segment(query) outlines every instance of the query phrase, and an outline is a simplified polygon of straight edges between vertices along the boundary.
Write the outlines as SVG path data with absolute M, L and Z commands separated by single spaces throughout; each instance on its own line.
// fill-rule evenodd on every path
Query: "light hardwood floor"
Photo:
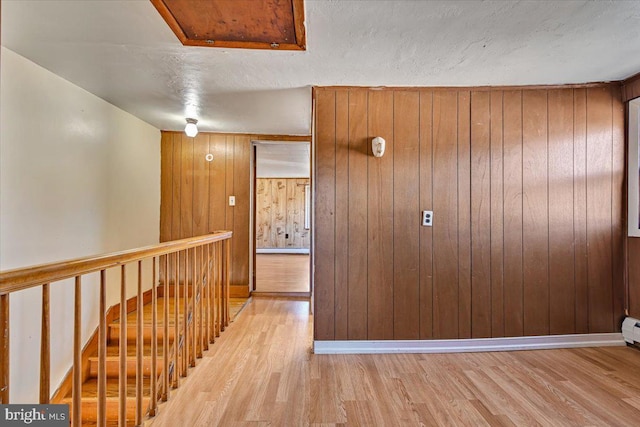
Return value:
M 301 254 L 256 254 L 256 292 L 286 292 L 290 293 L 297 292 L 309 292 L 309 255 Z
M 153 426 L 212 426 L 273 425 L 277 426 L 334 425 L 414 426 L 425 425 L 478 425 L 615 426 L 637 426 L 640 419 L 640 351 L 626 347 L 491 353 L 475 353 L 440 355 L 418 354 L 371 355 L 312 355 L 312 324 L 307 301 L 261 299 L 252 300 L 206 354 L 168 403 L 162 405 Z

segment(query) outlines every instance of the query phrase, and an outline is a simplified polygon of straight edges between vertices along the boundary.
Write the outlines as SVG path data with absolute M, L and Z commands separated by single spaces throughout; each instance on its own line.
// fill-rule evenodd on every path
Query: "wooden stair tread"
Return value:
M 157 304 L 157 320 L 159 324 L 164 321 L 164 297 L 158 297 Z M 149 302 L 143 306 L 143 322 L 151 324 L 152 319 L 152 304 Z M 169 298 L 169 319 L 171 323 L 175 317 L 174 305 L 175 307 L 175 298 Z M 131 324 L 137 322 L 137 309 L 127 314 L 127 324 Z M 179 297 L 179 305 L 178 310 L 179 318 L 181 321 L 184 313 L 184 298 Z M 109 325 L 119 325 L 121 319 L 116 319 Z
M 82 384 L 82 399 L 83 401 L 92 399 L 97 400 L 98 396 L 98 383 L 97 378 L 90 378 Z M 106 385 L 106 391 L 107 399 L 118 399 L 119 395 L 119 378 L 107 378 Z M 136 378 L 127 378 L 127 398 L 136 398 Z M 147 396 L 150 392 L 150 377 L 143 378 L 143 396 Z M 67 403 L 66 400 L 72 400 L 72 394 L 71 392 L 63 399 L 63 403 Z
M 106 354 L 107 358 L 114 357 L 119 357 L 119 343 L 111 343 L 113 344 L 108 344 Z M 137 357 L 137 349 L 135 344 L 128 343 L 127 348 L 127 357 Z M 151 347 L 150 343 L 145 343 L 143 347 L 143 354 L 146 358 L 151 356 Z M 163 352 L 163 347 L 162 342 L 159 342 L 157 346 L 157 356 L 162 356 Z M 98 359 L 98 354 L 91 356 L 90 355 L 89 360 Z M 171 346 L 173 340 L 169 339 L 169 345 Z
M 177 298 L 160 296 L 164 293 L 173 294 L 174 287 L 160 292 L 157 301 L 157 325 L 155 330 L 158 340 L 156 359 L 157 363 L 157 372 L 151 373 L 151 347 L 150 340 L 153 333 L 152 316 L 152 305 L 148 301 L 143 307 L 142 327 L 143 331 L 143 383 L 142 402 L 145 414 L 151 401 L 150 390 L 152 381 L 158 381 L 164 367 L 164 342 L 169 346 L 169 354 L 171 357 L 175 339 L 176 328 L 174 323 L 177 309 L 178 321 L 178 338 L 182 337 L 184 329 L 185 311 L 190 315 L 189 323 L 195 320 L 198 326 L 204 319 L 191 315 L 194 305 L 201 300 L 200 293 L 194 299 L 191 286 L 189 290 L 188 302 L 182 297 Z M 108 324 L 108 343 L 106 353 L 106 390 L 107 426 L 117 425 L 118 409 L 120 402 L 119 394 L 120 334 L 120 318 Z M 127 333 L 126 364 L 127 380 L 126 395 L 127 419 L 125 425 L 133 425 L 132 417 L 135 412 L 136 398 L 136 388 L 137 350 L 136 339 L 138 327 L 137 322 L 137 308 L 127 314 Z M 97 348 L 94 353 L 88 357 L 88 379 L 83 382 L 81 402 L 82 410 L 82 425 L 96 425 L 98 405 L 98 370 L 99 358 Z M 165 304 L 168 304 L 168 318 L 169 334 L 164 341 L 164 316 Z M 72 390 L 60 402 L 72 405 Z M 170 357 L 169 363 L 173 367 L 173 362 Z

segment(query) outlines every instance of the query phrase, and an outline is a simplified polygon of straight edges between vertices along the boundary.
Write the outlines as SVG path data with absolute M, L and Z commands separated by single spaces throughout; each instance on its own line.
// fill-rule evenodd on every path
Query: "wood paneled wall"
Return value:
M 619 84 L 558 88 L 400 89 L 316 88 L 315 207 L 315 340 L 347 340 L 468 338 L 606 332 L 617 331 L 623 311 L 623 230 L 624 119 Z M 384 158 L 371 156 L 370 140 L 379 135 L 388 141 Z M 434 227 L 420 227 L 421 210 L 434 210 Z
M 628 263 L 629 299 L 629 314 L 634 317 L 640 318 L 640 238 L 627 237 L 628 251 L 627 257 Z M 622 95 L 625 102 L 635 98 L 640 97 L 640 74 L 636 74 L 623 82 L 622 87 Z
M 256 248 L 303 248 L 308 249 L 310 245 L 310 230 L 304 228 L 305 222 L 305 186 L 309 184 L 309 179 L 289 178 L 258 178 L 256 182 Z
M 630 77 L 622 82 L 622 89 L 621 87 L 623 101 L 626 102 L 630 100 L 635 98 L 640 97 L 640 73 Z
M 182 132 L 169 132 L 163 131 L 161 143 L 161 195 L 160 242 L 200 235 L 220 230 L 233 230 L 231 255 L 232 259 L 231 285 L 245 288 L 248 294 L 249 272 L 250 171 L 251 137 L 246 135 L 200 133 L 194 138 L 189 138 Z M 236 197 L 235 207 L 228 206 L 228 198 L 231 194 Z M 215 158 L 210 162 L 206 161 L 205 157 L 210 152 Z
M 636 318 L 640 318 L 640 238 L 634 237 L 627 237 L 628 245 L 628 271 L 629 293 L 629 315 Z

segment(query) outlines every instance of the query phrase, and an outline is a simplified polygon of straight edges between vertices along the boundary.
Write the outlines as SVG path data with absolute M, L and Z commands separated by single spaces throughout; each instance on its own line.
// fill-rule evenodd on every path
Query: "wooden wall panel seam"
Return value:
M 394 146 L 392 161 L 392 172 L 394 179 L 393 185 L 395 186 L 395 176 L 396 172 L 395 165 L 395 153 L 397 145 L 395 141 L 399 140 L 396 137 L 395 118 L 396 104 L 396 93 L 394 92 L 392 100 L 392 127 Z M 396 286 L 395 275 L 395 262 L 392 268 L 392 276 L 393 286 L 391 294 L 392 301 L 391 308 L 391 319 L 395 319 L 395 304 L 392 302 L 395 301 L 396 293 L 395 284 Z M 392 252 L 395 259 L 396 247 L 395 240 L 393 237 L 395 234 L 395 212 L 392 210 L 392 241 Z M 395 205 L 395 192 L 392 186 L 392 200 L 391 198 L 392 205 Z M 395 327 L 392 325 L 392 335 L 395 340 Z
M 334 320 L 334 332 L 336 339 L 348 339 L 348 323 L 349 303 L 348 288 L 349 262 L 339 262 L 348 258 L 348 226 L 349 222 L 348 201 L 348 185 L 349 179 L 348 175 L 349 109 L 349 93 L 345 91 L 341 92 L 336 91 L 334 102 L 335 115 L 334 120 L 334 168 L 335 172 L 334 225 L 334 233 L 336 237 L 334 241 L 334 261 L 335 265 L 334 286 L 335 313 Z M 338 185 L 343 179 L 343 186 Z
M 431 204 L 430 209 L 433 210 L 434 198 L 434 128 L 433 105 L 434 102 L 433 91 L 430 94 L 431 102 L 431 121 L 430 130 L 431 134 L 430 139 L 431 161 L 430 173 L 431 177 Z M 433 328 L 434 322 L 434 312 L 433 308 L 434 294 L 434 281 L 433 277 L 434 267 L 434 258 L 433 253 L 434 249 L 433 238 L 433 230 L 431 230 L 431 278 L 431 295 L 432 307 L 430 308 L 431 316 L 431 336 L 434 337 L 434 332 Z
M 625 220 L 627 213 L 625 200 L 627 197 L 625 181 L 626 170 L 625 141 L 624 129 L 615 128 L 616 121 L 625 121 L 624 106 L 621 97 L 621 87 L 611 86 L 612 110 L 612 161 L 611 165 L 612 173 L 612 217 L 613 225 L 612 230 L 613 240 L 612 252 L 613 284 L 613 299 L 614 327 L 618 329 L 624 316 L 625 306 L 625 272 L 628 266 L 624 258 L 624 245 L 626 237 Z

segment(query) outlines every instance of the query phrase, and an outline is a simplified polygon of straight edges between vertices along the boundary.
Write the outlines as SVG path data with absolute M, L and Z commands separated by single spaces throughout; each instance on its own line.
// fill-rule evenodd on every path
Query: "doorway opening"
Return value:
M 311 235 L 311 161 L 310 142 L 253 141 L 253 207 L 252 211 L 253 237 L 253 279 L 252 294 L 297 297 L 309 297 L 311 293 L 310 279 Z

